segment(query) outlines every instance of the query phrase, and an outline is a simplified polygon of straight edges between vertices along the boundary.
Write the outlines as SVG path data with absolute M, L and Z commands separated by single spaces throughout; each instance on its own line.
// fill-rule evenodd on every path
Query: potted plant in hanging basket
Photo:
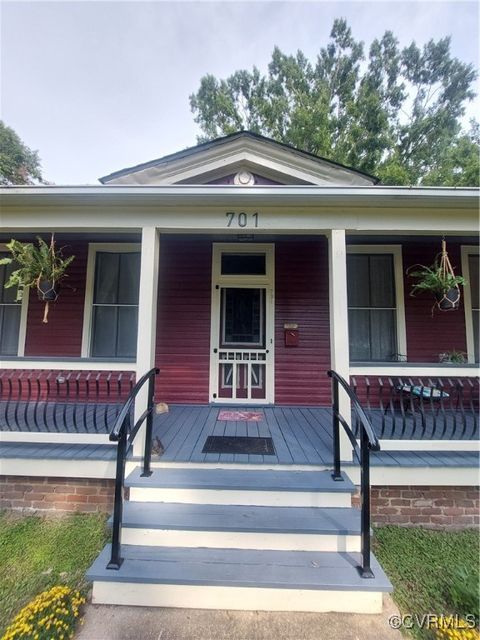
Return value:
M 5 288 L 17 287 L 16 301 L 22 300 L 26 288 L 36 286 L 39 299 L 45 302 L 45 308 L 43 322 L 48 323 L 49 302 L 54 302 L 58 298 L 60 282 L 66 277 L 66 270 L 73 260 L 75 256 L 63 258 L 61 249 L 56 249 L 53 233 L 49 245 L 42 238 L 37 237 L 38 246 L 31 243 L 23 243 L 17 240 L 13 239 L 6 245 L 12 256 L 0 260 L 0 264 L 13 264 L 19 268 L 12 272 L 8 280 L 5 284 Z
M 406 272 L 408 276 L 417 279 L 410 293 L 413 296 L 424 291 L 431 292 L 435 297 L 436 301 L 432 309 L 433 316 L 433 309 L 437 306 L 439 310 L 445 311 L 458 309 L 461 296 L 460 285 L 465 285 L 465 279 L 461 276 L 455 275 L 447 255 L 445 241 L 442 241 L 442 252 L 436 257 L 434 262 L 431 266 L 427 266 L 419 264 L 411 266 Z

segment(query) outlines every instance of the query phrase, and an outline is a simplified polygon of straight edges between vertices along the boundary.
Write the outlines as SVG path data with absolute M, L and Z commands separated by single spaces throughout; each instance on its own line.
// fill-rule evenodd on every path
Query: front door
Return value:
M 210 401 L 220 403 L 273 403 L 274 387 L 273 303 L 274 245 L 256 244 L 214 244 L 213 249 L 210 390 Z

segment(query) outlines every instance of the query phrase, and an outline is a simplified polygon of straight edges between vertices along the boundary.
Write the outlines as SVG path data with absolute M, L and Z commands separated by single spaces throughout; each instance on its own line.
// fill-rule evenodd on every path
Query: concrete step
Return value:
M 369 579 L 362 579 L 357 570 L 360 555 L 354 553 L 187 548 L 177 547 L 171 548 L 122 545 L 124 561 L 119 570 L 106 570 L 111 546 L 107 545 L 87 573 L 87 578 L 93 582 L 92 603 L 103 604 L 218 609 L 281 611 L 348 612 L 381 613 L 383 592 L 391 591 L 392 587 L 377 561 L 373 557 L 372 568 L 376 577 Z
M 320 507 L 351 507 L 351 494 L 355 492 L 355 487 L 345 474 L 342 481 L 333 481 L 330 470 L 313 471 L 242 470 L 234 469 L 200 469 L 187 467 L 179 469 L 155 469 L 150 477 L 142 477 L 140 467 L 133 470 L 126 479 L 125 486 L 130 488 L 130 497 L 131 501 L 237 505 Z
M 126 502 L 124 506 L 122 534 L 122 540 L 125 544 L 138 545 L 254 549 L 330 551 L 347 551 L 352 552 L 360 550 L 360 511 L 352 508 L 277 507 L 234 505 L 142 502 Z

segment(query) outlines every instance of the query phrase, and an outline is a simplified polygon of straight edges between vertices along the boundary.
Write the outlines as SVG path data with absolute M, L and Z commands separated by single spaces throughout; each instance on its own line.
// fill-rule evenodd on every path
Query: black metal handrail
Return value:
M 111 557 L 106 569 L 119 569 L 123 561 L 121 554 L 121 533 L 123 513 L 123 497 L 126 457 L 141 426 L 146 420 L 146 428 L 142 476 L 151 476 L 151 455 L 154 400 L 154 385 L 155 377 L 159 372 L 159 368 L 153 368 L 140 378 L 133 388 L 120 413 L 110 434 L 109 439 L 118 443 L 117 448 L 114 506 L 112 532 L 112 540 Z M 147 408 L 137 420 L 132 428 L 131 412 L 138 394 L 146 382 L 148 382 Z
M 361 505 L 361 552 L 362 560 L 359 572 L 362 578 L 373 578 L 374 576 L 371 566 L 370 511 L 370 451 L 380 451 L 380 444 L 371 424 L 352 388 L 343 377 L 333 370 L 328 370 L 328 375 L 332 380 L 332 401 L 333 437 L 334 469 L 332 475 L 333 479 L 337 481 L 345 480 L 341 473 L 340 450 L 340 424 L 342 425 L 352 445 L 354 451 L 360 463 L 361 471 L 360 493 Z M 350 400 L 352 408 L 356 416 L 357 428 L 360 432 L 360 448 L 358 444 L 354 431 L 339 410 L 339 384 L 343 388 Z

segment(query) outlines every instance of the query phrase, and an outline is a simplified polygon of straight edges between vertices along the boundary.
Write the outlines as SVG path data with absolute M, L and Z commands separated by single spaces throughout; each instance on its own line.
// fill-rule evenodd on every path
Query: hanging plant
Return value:
M 42 238 L 37 237 L 38 247 L 31 243 L 23 243 L 17 240 L 13 239 L 6 245 L 12 256 L 0 260 L 0 264 L 13 264 L 19 268 L 12 272 L 8 280 L 5 284 L 5 288 L 16 286 L 17 290 L 16 300 L 21 302 L 26 288 L 36 286 L 40 300 L 45 301 L 45 307 L 43 319 L 44 324 L 48 322 L 49 303 L 57 300 L 59 293 L 59 285 L 62 279 L 66 277 L 66 270 L 76 256 L 71 256 L 64 259 L 62 255 L 62 249 L 55 249 L 54 233 L 48 245 Z
M 411 266 L 406 272 L 408 276 L 418 279 L 413 286 L 410 295 L 414 296 L 418 293 L 427 291 L 434 294 L 436 301 L 432 309 L 432 316 L 435 305 L 440 310 L 445 311 L 458 309 L 461 296 L 459 285 L 465 285 L 465 279 L 461 276 L 455 275 L 448 256 L 445 240 L 442 240 L 442 252 L 436 256 L 434 263 L 430 266 L 425 266 L 420 264 Z

